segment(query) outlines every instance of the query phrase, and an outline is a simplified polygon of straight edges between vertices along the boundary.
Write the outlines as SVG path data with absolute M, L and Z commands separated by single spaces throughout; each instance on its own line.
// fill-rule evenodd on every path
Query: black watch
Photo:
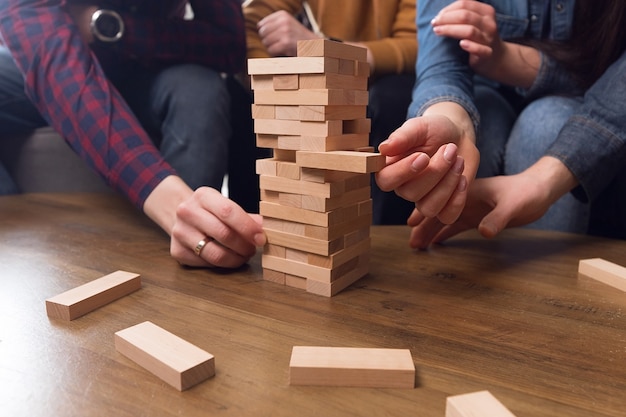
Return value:
M 120 15 L 115 11 L 103 9 L 99 9 L 93 13 L 90 26 L 94 38 L 102 42 L 111 43 L 119 41 L 122 37 L 124 33 L 124 23 Z

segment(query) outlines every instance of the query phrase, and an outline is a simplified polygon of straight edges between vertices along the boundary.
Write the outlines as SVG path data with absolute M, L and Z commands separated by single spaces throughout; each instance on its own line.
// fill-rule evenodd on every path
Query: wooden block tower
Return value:
M 385 165 L 385 158 L 369 147 L 370 120 L 365 117 L 368 100 L 367 86 L 369 71 L 364 48 L 321 39 L 298 42 L 297 57 L 250 59 L 248 65 L 254 96 L 252 112 L 258 147 L 273 148 L 273 157 L 257 161 L 256 171 L 260 176 L 261 199 L 259 212 L 264 218 L 264 227 L 268 240 L 262 258 L 263 275 L 264 279 L 329 297 L 336 294 L 368 273 L 372 208 L 370 176 Z

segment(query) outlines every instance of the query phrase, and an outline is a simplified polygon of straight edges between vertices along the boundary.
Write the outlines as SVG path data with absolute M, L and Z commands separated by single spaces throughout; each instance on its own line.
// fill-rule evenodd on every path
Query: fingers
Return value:
M 491 56 L 493 52 L 493 47 L 492 43 L 497 36 L 497 26 L 495 18 L 495 11 L 492 6 L 480 2 L 472 1 L 458 1 L 441 10 L 439 14 L 432 20 L 433 31 L 438 35 L 452 38 L 460 40 L 460 45 L 465 51 L 483 58 L 487 58 Z
M 259 219 L 250 215 L 235 203 L 221 195 L 218 191 L 207 187 L 197 189 L 191 199 L 180 205 L 177 210 L 177 219 L 172 234 L 171 253 L 181 263 L 192 266 L 202 266 L 239 267 L 255 254 L 257 246 L 262 246 L 265 242 L 265 237 Z M 207 242 L 197 255 L 194 250 L 203 238 Z

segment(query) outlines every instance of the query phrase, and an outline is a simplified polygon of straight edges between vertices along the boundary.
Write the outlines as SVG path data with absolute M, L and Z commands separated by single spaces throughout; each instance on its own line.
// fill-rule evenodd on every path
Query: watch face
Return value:
M 120 29 L 121 29 L 119 20 L 115 16 L 108 14 L 100 14 L 96 22 L 96 25 L 99 33 L 106 37 L 110 38 L 114 38 L 119 35 Z

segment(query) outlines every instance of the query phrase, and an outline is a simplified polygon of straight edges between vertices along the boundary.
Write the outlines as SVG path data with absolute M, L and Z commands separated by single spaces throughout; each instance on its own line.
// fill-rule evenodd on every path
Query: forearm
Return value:
M 531 177 L 533 183 L 537 184 L 537 189 L 542 189 L 546 193 L 542 196 L 547 208 L 561 197 L 572 190 L 578 185 L 578 181 L 574 175 L 563 162 L 556 158 L 549 156 L 544 156 L 531 166 L 525 170 L 522 174 Z
M 491 69 L 488 74 L 482 74 L 493 80 L 509 86 L 525 88 L 526 89 L 530 88 L 537 76 L 541 62 L 541 57 L 539 51 L 531 47 L 507 42 L 503 42 L 502 55 L 499 59 L 498 65 Z

